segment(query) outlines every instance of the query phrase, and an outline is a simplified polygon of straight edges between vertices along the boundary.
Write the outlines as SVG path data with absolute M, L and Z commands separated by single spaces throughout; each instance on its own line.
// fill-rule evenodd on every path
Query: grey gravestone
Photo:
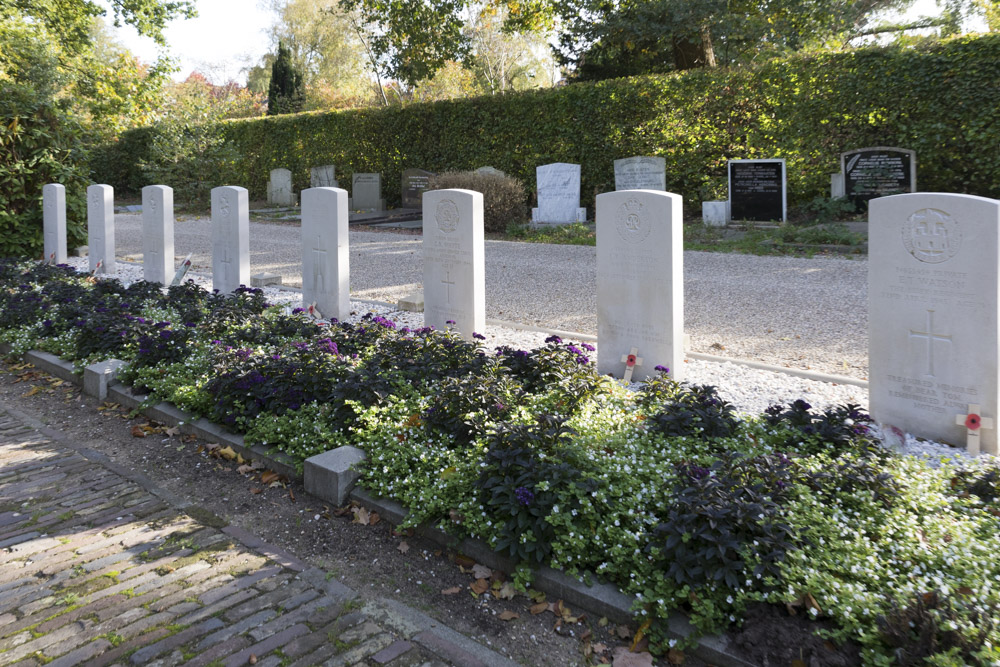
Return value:
M 368 212 L 380 211 L 384 210 L 384 201 L 381 197 L 381 178 L 379 173 L 354 173 L 352 177 L 352 188 L 350 205 L 352 209 Z
M 506 176 L 506 173 L 491 166 L 485 166 L 475 169 L 476 173 L 493 175 Z
M 115 256 L 114 202 L 113 188 L 109 185 L 92 185 L 87 188 L 88 214 L 88 228 L 89 266 L 92 273 L 114 274 L 117 270 Z
M 403 171 L 401 188 L 402 198 L 402 206 L 406 208 L 420 208 L 422 200 L 422 195 L 424 191 L 428 190 L 430 177 L 435 175 L 433 172 L 412 168 Z
M 683 327 L 683 279 L 682 196 L 670 193 L 623 191 L 598 195 L 596 217 L 597 249 L 598 371 L 602 374 L 623 375 L 625 367 L 622 357 L 635 347 L 643 363 L 634 368 L 632 380 L 637 381 L 654 374 L 657 365 L 669 368 L 671 377 L 680 381 L 684 378 Z
M 439 329 L 454 326 L 466 340 L 471 340 L 474 332 L 482 332 L 485 326 L 485 280 L 483 194 L 469 190 L 445 189 L 424 192 L 422 206 L 423 211 L 424 313 L 425 326 L 433 326 Z
M 869 147 L 846 152 L 841 155 L 841 169 L 844 193 L 854 204 L 859 212 L 864 211 L 868 202 L 874 198 L 896 194 L 916 192 L 916 154 L 913 150 L 889 147 Z
M 249 240 L 249 220 L 248 193 L 245 188 L 236 186 L 215 187 L 211 192 L 212 249 L 213 288 L 225 294 L 232 292 L 242 285 L 250 285 Z
M 884 427 L 893 426 L 918 436 L 959 445 L 966 443 L 967 429 L 955 421 L 963 421 L 970 405 L 978 405 L 984 421 L 980 442 L 983 451 L 997 454 L 997 429 L 985 427 L 985 419 L 998 420 L 998 306 L 1000 302 L 998 242 L 1000 235 L 1000 201 L 968 195 L 913 193 L 874 199 L 869 204 L 869 375 L 870 415 Z
M 335 165 L 323 165 L 325 166 L 312 167 L 310 171 L 310 187 L 339 187 L 335 176 Z
M 323 317 L 341 320 L 350 317 L 348 210 L 348 199 L 346 190 L 336 188 L 312 188 L 302 192 L 302 250 L 303 254 L 302 287 L 303 304 L 306 308 L 313 303 Z
M 167 285 L 174 276 L 174 234 L 173 191 L 171 187 L 160 185 L 152 185 L 142 188 L 143 262 L 143 274 L 146 281 Z
M 65 192 L 65 187 L 60 184 L 47 184 L 42 188 L 43 208 L 43 244 L 44 254 L 43 261 L 52 264 L 61 264 L 67 261 L 66 215 Z
M 665 158 L 655 157 L 635 156 L 614 161 L 615 179 L 615 187 L 617 191 L 642 189 L 651 190 L 666 191 Z
M 580 196 L 580 180 L 581 168 L 579 164 L 553 163 L 536 167 L 537 194 L 538 206 L 532 210 L 534 223 L 547 224 L 563 224 L 586 221 L 586 209 L 579 206 Z
M 784 159 L 756 159 L 752 160 L 730 160 L 728 164 L 728 173 L 730 212 L 731 220 L 756 221 L 764 222 L 773 221 L 785 221 L 787 196 L 786 181 L 786 167 Z
M 271 170 L 268 184 L 267 199 L 268 204 L 278 206 L 283 206 L 287 207 L 295 205 L 295 197 L 292 184 L 292 174 L 290 170 L 282 168 Z

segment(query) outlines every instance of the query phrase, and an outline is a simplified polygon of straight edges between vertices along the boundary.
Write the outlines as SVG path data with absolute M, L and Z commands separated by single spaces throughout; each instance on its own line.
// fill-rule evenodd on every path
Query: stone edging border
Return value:
M 270 469 L 301 482 L 303 477 L 289 456 L 265 447 L 246 445 L 243 436 L 227 432 L 224 428 L 204 418 L 197 419 L 167 402 L 141 408 L 147 396 L 134 393 L 132 389 L 104 375 L 101 383 L 89 382 L 75 371 L 74 365 L 48 352 L 32 350 L 25 353 L 23 359 L 55 377 L 85 387 L 85 393 L 102 399 L 95 386 L 107 382 L 102 388 L 106 393 L 106 399 L 136 410 L 157 421 L 180 428 L 181 432 L 230 446 L 245 457 L 264 461 Z M 627 623 L 635 620 L 631 608 L 632 600 L 611 583 L 588 585 L 558 570 L 546 566 L 536 570 L 533 587 L 551 596 L 618 623 Z M 423 525 L 416 530 L 419 535 L 443 547 L 453 549 L 493 569 L 512 573 L 516 564 L 479 540 L 457 538 L 433 526 Z M 743 660 L 723 635 L 706 635 L 698 638 L 697 645 L 687 652 L 718 667 L 755 667 L 754 663 Z M 377 512 L 391 523 L 399 525 L 407 515 L 405 508 L 397 502 L 375 496 L 362 489 L 352 488 L 348 497 Z M 696 632 L 685 614 L 674 611 L 667 620 L 670 634 L 677 639 L 684 639 Z M 86 368 L 85 373 L 105 373 L 106 369 L 92 370 L 110 362 L 105 362 Z M 0 344 L 0 352 L 9 356 L 11 348 L 9 344 Z

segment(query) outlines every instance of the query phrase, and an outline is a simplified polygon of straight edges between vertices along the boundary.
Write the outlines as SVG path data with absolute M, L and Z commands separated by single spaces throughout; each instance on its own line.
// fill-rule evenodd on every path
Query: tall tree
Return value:
M 295 113 L 302 110 L 304 103 L 304 91 L 301 73 L 292 61 L 291 51 L 283 44 L 279 42 L 277 55 L 272 65 L 270 83 L 268 89 L 268 115 Z

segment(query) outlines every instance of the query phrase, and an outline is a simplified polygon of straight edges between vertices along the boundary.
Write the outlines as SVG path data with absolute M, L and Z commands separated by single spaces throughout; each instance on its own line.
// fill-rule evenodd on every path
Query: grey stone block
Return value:
M 397 302 L 397 308 L 402 311 L 413 312 L 423 312 L 424 308 L 424 298 L 422 289 L 415 292 L 404 297 Z
M 40 370 L 65 381 L 77 384 L 79 383 L 79 376 L 75 374 L 73 364 L 65 361 L 54 355 L 43 351 L 34 350 L 27 352 L 24 356 L 25 360 L 33 364 Z
M 339 506 L 343 505 L 352 487 L 360 476 L 352 467 L 365 460 L 364 450 L 351 446 L 345 446 L 308 458 L 304 465 L 304 485 L 308 493 Z
M 272 285 L 282 285 L 282 278 L 279 274 L 267 273 L 262 273 L 251 275 L 251 287 L 262 287 Z
M 83 245 L 84 246 L 79 246 L 75 248 L 72 252 L 73 256 L 78 257 L 87 257 L 89 254 L 89 246 Z
M 123 360 L 111 359 L 86 366 L 84 370 L 83 379 L 83 389 L 84 393 L 103 401 L 107 398 L 109 385 L 115 380 L 119 371 L 124 365 Z

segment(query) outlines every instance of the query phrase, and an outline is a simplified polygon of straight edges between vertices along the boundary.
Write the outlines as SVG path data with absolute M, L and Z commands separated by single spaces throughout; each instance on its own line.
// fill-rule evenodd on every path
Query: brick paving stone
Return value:
M 310 629 L 304 624 L 298 624 L 290 627 L 275 635 L 272 635 L 266 639 L 250 646 L 224 660 L 225 667 L 236 667 L 246 664 L 250 655 L 261 657 L 282 646 L 298 636 L 309 633 Z
M 425 647 L 438 656 L 452 663 L 469 667 L 487 667 L 486 663 L 472 654 L 430 630 L 426 630 L 414 636 L 413 641 Z
M 213 645 L 199 652 L 199 655 L 186 663 L 186 667 L 201 667 L 214 661 L 219 660 L 242 650 L 251 644 L 251 640 L 244 636 L 235 636 Z
M 223 627 L 224 623 L 216 618 L 212 618 L 187 628 L 158 642 L 144 647 L 131 655 L 130 660 L 134 665 L 141 665 L 147 663 L 153 658 L 163 653 L 184 645 L 195 638 Z
M 380 665 L 386 664 L 399 657 L 411 649 L 413 645 L 410 641 L 398 640 L 386 648 L 371 656 L 371 660 Z

